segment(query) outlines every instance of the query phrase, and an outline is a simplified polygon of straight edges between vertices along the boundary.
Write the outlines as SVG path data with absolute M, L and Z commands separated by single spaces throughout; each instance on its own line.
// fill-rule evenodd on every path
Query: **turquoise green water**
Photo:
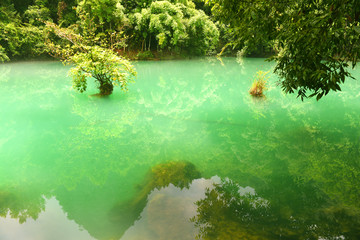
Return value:
M 330 94 L 317 103 L 313 98 L 302 102 L 293 95 L 284 95 L 276 84 L 276 75 L 270 75 L 269 88 L 264 99 L 254 99 L 247 93 L 257 70 L 272 70 L 273 64 L 260 59 L 244 59 L 240 61 L 229 57 L 219 61 L 214 58 L 182 61 L 136 62 L 138 76 L 125 95 L 117 88 L 109 98 L 91 97 L 97 92 L 95 84 L 90 84 L 88 92 L 81 94 L 71 89 L 71 80 L 67 75 L 68 68 L 57 62 L 34 62 L 1 64 L 0 70 L 0 239 L 193 239 L 197 237 L 208 239 L 358 239 L 360 230 L 360 82 L 348 79 L 340 92 Z M 360 69 L 354 69 L 353 76 L 360 80 Z

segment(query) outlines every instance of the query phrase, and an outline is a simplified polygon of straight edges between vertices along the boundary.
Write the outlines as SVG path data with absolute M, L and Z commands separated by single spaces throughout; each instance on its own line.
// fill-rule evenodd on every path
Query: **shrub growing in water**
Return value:
M 73 77 L 73 87 L 80 92 L 85 91 L 87 86 L 87 77 L 91 77 L 95 78 L 99 85 L 100 95 L 111 95 L 114 86 L 119 86 L 123 91 L 127 91 L 127 84 L 132 81 L 136 74 L 135 70 L 128 60 L 116 55 L 113 51 L 97 46 L 93 46 L 89 47 L 86 47 L 87 51 L 77 53 L 68 60 L 76 65 L 69 71 L 69 75 Z
M 264 96 L 263 92 L 267 89 L 266 84 L 267 86 L 267 81 L 268 77 L 266 75 L 270 72 L 265 72 L 260 70 L 256 73 L 256 77 L 249 91 L 249 93 L 253 96 L 258 97 L 262 97 Z
M 98 87 L 101 95 L 111 95 L 114 86 L 119 86 L 123 91 L 127 91 L 127 84 L 133 80 L 137 73 L 129 61 L 124 58 L 119 56 L 112 50 L 96 45 L 90 41 L 90 43 L 79 34 L 75 33 L 72 29 L 66 28 L 62 28 L 55 24 L 50 22 L 46 22 L 47 27 L 59 37 L 72 43 L 64 46 L 57 45 L 50 41 L 46 42 L 48 50 L 53 56 L 61 58 L 64 63 L 75 64 L 69 72 L 69 74 L 73 79 L 73 87 L 80 92 L 86 91 L 87 85 L 87 78 L 92 77 L 99 83 Z

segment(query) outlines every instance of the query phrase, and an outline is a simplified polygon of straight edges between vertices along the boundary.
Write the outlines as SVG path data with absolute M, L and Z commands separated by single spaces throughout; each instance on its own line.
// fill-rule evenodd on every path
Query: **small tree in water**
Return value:
M 266 86 L 268 77 L 266 75 L 269 73 L 260 70 L 256 73 L 256 77 L 249 91 L 249 93 L 253 96 L 258 97 L 262 97 L 264 96 L 263 92 L 268 88 Z
M 91 77 L 95 78 L 99 85 L 100 95 L 111 95 L 114 86 L 119 86 L 123 91 L 127 91 L 127 86 L 128 82 L 132 81 L 134 76 L 136 76 L 135 70 L 129 61 L 116 55 L 112 50 L 107 49 L 97 46 L 85 47 L 87 51 L 77 53 L 69 58 L 69 62 L 75 63 L 75 66 L 69 71 L 69 75 L 72 76 L 74 88 L 81 92 L 85 92 L 87 85 L 87 77 Z
M 93 77 L 98 82 L 99 94 L 104 96 L 109 95 L 113 92 L 113 86 L 119 86 L 123 91 L 127 91 L 127 84 L 133 81 L 137 73 L 129 61 L 124 58 L 117 55 L 113 50 L 93 44 L 94 45 L 89 44 L 84 38 L 77 34 L 72 30 L 68 28 L 61 28 L 53 23 L 47 22 L 46 25 L 50 29 L 59 37 L 72 43 L 72 45 L 57 45 L 50 41 L 47 42 L 47 46 L 51 55 L 62 59 L 64 63 L 70 64 L 74 64 L 69 73 L 73 80 L 73 87 L 80 92 L 86 91 L 88 78 Z

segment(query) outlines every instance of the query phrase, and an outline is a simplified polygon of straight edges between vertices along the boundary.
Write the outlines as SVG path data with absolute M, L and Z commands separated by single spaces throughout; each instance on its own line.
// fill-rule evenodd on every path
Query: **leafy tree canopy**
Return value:
M 193 55 L 203 55 L 214 50 L 219 38 L 219 32 L 216 26 L 202 10 L 195 9 L 195 4 L 190 1 L 154 1 L 148 8 L 144 8 L 139 12 L 130 15 L 131 20 L 134 27 L 134 35 L 135 39 L 142 40 L 142 50 L 148 41 L 147 49 L 150 50 L 152 42 L 155 40 L 154 44 L 159 50 L 164 49 L 179 51 L 184 50 Z
M 31 0 L 3 0 L 0 4 L 0 62 L 16 58 L 32 57 L 44 52 L 44 38 L 46 31 L 43 22 L 52 22 L 63 28 L 68 28 L 78 34 L 82 35 L 82 43 L 88 46 L 96 45 L 114 50 L 125 55 L 134 56 L 138 52 L 146 57 L 154 56 L 152 52 L 157 51 L 161 54 L 202 55 L 216 52 L 219 35 L 218 27 L 209 16 L 211 7 L 204 5 L 203 0 L 165 0 L 161 1 L 145 0 L 138 1 L 130 0 Z M 62 45 L 67 43 L 60 37 L 54 43 Z
M 274 1 L 254 0 L 208 0 L 207 2 L 213 5 L 212 9 L 213 14 L 229 26 L 232 32 L 236 36 L 234 44 L 244 44 L 250 48 L 260 45 L 270 44 L 278 54 L 273 58 L 277 63 L 274 71 L 281 77 L 280 84 L 283 90 L 288 93 L 296 92 L 300 98 L 316 96 L 318 100 L 331 91 L 341 90 L 340 86 L 350 74 L 347 67 L 351 64 L 353 68 L 357 62 L 360 51 L 360 25 L 359 21 L 360 11 L 360 2 L 356 0 L 299 0 Z
M 43 53 L 43 38 L 41 29 L 30 24 L 22 23 L 20 15 L 16 11 L 13 4 L 6 5 L 0 4 L 0 62 L 6 61 L 19 56 L 33 57 L 34 56 Z
M 96 79 L 100 91 L 100 95 L 111 95 L 114 86 L 119 86 L 123 91 L 127 91 L 127 86 L 128 82 L 131 82 L 136 75 L 136 71 L 129 61 L 117 55 L 113 50 L 99 46 L 93 43 L 87 42 L 85 38 L 68 28 L 62 28 L 53 23 L 47 22 L 47 27 L 54 32 L 57 36 L 70 42 L 66 45 L 58 45 L 49 40 L 47 46 L 50 52 L 55 56 L 59 57 L 66 63 L 71 63 L 76 65 L 69 71 L 69 75 L 73 78 L 73 87 L 80 92 L 84 92 L 87 87 L 87 78 L 92 77 Z M 82 32 L 86 35 L 87 35 L 87 32 Z
M 75 63 L 75 67 L 72 68 L 69 73 L 73 80 L 73 84 L 74 88 L 81 92 L 85 91 L 87 86 L 86 81 L 86 77 L 94 77 L 97 81 L 99 85 L 100 94 L 105 95 L 111 94 L 113 90 L 113 86 L 119 86 L 123 91 L 127 91 L 127 86 L 128 82 L 132 81 L 134 76 L 136 76 L 136 72 L 135 70 L 128 60 L 118 56 L 111 50 L 95 46 L 91 47 L 87 46 L 85 48 L 85 52 L 79 52 L 69 58 L 68 61 Z

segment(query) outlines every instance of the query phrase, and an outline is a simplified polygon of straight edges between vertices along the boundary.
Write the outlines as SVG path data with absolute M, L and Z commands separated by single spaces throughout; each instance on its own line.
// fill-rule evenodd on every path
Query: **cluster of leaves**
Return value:
M 203 11 L 195 9 L 195 4 L 190 1 L 186 1 L 174 3 L 167 1 L 154 1 L 149 7 L 144 8 L 140 11 L 130 15 L 131 22 L 134 26 L 134 32 L 135 38 L 142 42 L 142 51 L 144 48 L 151 51 L 152 45 L 158 49 L 162 49 L 173 50 L 177 52 L 184 50 L 191 54 L 198 55 L 203 55 L 213 50 L 217 45 L 219 34 L 217 27 Z
M 24 21 L 31 24 L 35 26 L 39 26 L 39 27 L 43 26 L 42 21 L 52 21 L 62 26 L 68 26 L 76 22 L 75 6 L 78 1 L 70 0 L 35 0 L 32 4 L 27 6 L 22 0 L 22 8 L 25 9 L 22 15 Z M 21 11 L 18 6 L 17 10 L 21 13 Z
M 336 91 L 341 90 L 340 86 L 350 74 L 347 70 L 350 61 L 353 67 L 356 65 L 357 57 L 360 52 L 360 26 L 359 19 L 355 15 L 360 13 L 360 4 L 356 5 L 356 1 L 346 1 L 347 5 L 342 1 L 335 1 L 330 4 L 323 1 L 316 3 L 298 3 L 296 6 L 299 12 L 291 11 L 288 16 L 293 22 L 287 20 L 283 25 L 283 29 L 278 32 L 280 52 L 276 59 L 278 63 L 275 70 L 283 79 L 281 85 L 284 91 L 292 93 L 297 90 L 299 97 L 307 97 L 306 92 L 311 91 L 310 96 L 316 96 L 318 100 L 324 95 L 328 94 L 330 90 Z
M 357 0 L 335 1 L 313 1 L 309 0 L 265 1 L 259 0 L 251 1 L 245 0 L 241 1 L 227 0 L 212 0 L 213 8 L 213 14 L 227 24 L 235 35 L 234 44 L 242 44 L 253 50 L 256 46 L 271 46 L 279 53 L 274 58 L 277 62 L 275 70 L 281 78 L 280 84 L 283 90 L 288 93 L 296 92 L 301 98 L 314 96 L 318 99 L 332 91 L 340 91 L 340 86 L 350 74 L 347 69 L 350 63 L 355 67 L 360 51 L 360 4 Z
M 129 21 L 124 11 L 125 10 L 120 0 L 107 0 L 97 1 L 93 0 L 87 1 L 83 0 L 78 3 L 76 9 L 76 13 L 79 20 L 76 25 L 77 31 L 83 33 L 84 39 L 87 45 L 98 44 L 105 48 L 118 49 L 126 47 L 125 38 L 123 28 L 128 25 Z
M 13 59 L 19 56 L 23 56 L 32 57 L 37 55 L 43 53 L 44 49 L 43 41 L 44 41 L 42 30 L 30 24 L 22 23 L 21 19 L 14 9 L 12 5 L 6 6 L 0 6 L 0 62 L 8 60 Z
M 153 53 L 150 51 L 146 51 L 142 52 L 139 52 L 136 56 L 137 59 L 140 60 L 146 60 L 153 59 L 154 57 Z
M 206 0 L 207 5 L 211 6 L 211 11 L 213 18 L 219 21 L 218 25 L 221 32 L 222 33 L 221 38 L 223 45 L 228 44 L 233 48 L 231 49 L 239 51 L 245 50 L 244 54 L 252 56 L 263 56 L 272 53 L 273 40 L 267 35 L 269 28 L 272 24 L 271 19 L 267 17 L 268 11 L 260 7 L 263 1 L 251 1 L 247 0 L 243 1 L 211 0 Z M 254 10 L 258 10 L 261 14 L 258 13 Z M 272 5 L 272 1 L 267 4 Z
M 153 2 L 149 8 L 143 8 L 141 12 L 133 14 L 133 21 L 136 27 L 135 28 L 136 32 L 139 36 L 140 40 L 142 37 L 144 42 L 149 38 L 149 44 L 148 49 L 151 49 L 151 35 L 153 35 L 156 39 L 160 48 L 164 48 L 166 46 L 175 46 L 179 43 L 182 43 L 186 38 L 186 29 L 182 21 L 183 15 L 179 7 L 167 1 L 160 1 L 158 2 Z
M 0 4 L 0 61 L 5 61 L 17 58 L 33 58 L 44 54 L 46 48 L 44 44 L 44 32 L 45 30 L 43 22 L 46 21 L 58 22 L 59 24 L 67 26 L 76 22 L 75 12 L 73 8 L 75 1 L 71 0 L 37 0 L 33 1 L 23 0 L 14 1 L 4 0 Z
M 39 21 L 47 21 L 51 20 L 50 14 L 51 14 L 50 10 L 46 7 L 45 3 L 47 2 L 40 0 L 35 0 L 35 4 L 34 5 L 30 5 L 26 11 L 24 13 L 24 17 L 28 22 L 29 23 L 35 26 L 41 26 L 41 22 Z

